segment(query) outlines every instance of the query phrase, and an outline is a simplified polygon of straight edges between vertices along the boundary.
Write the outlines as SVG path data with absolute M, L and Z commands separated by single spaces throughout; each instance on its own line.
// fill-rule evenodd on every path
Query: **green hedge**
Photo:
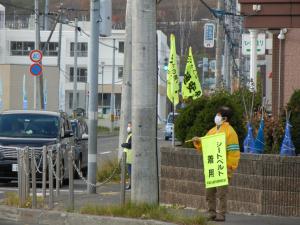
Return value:
M 208 130 L 215 126 L 214 122 L 214 118 L 219 107 L 224 105 L 230 107 L 233 113 L 232 117 L 229 122 L 233 126 L 237 133 L 239 137 L 240 145 L 241 145 L 245 136 L 245 123 L 243 119 L 243 115 L 244 109 L 242 105 L 237 102 L 236 98 L 232 95 L 226 92 L 220 92 L 208 97 L 203 97 L 198 100 L 192 102 L 179 112 L 181 113 L 176 120 L 175 124 L 176 136 L 180 141 L 184 142 L 190 139 L 195 136 L 204 136 Z M 192 147 L 191 142 L 186 145 L 188 147 Z
M 292 126 L 292 139 L 296 149 L 296 154 L 300 154 L 300 112 L 300 90 L 296 90 L 292 96 L 288 104 L 287 108 L 291 113 L 290 122 Z

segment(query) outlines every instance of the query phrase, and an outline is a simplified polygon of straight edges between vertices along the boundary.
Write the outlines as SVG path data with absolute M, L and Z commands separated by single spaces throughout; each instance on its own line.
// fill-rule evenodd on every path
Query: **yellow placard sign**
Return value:
M 226 140 L 225 133 L 218 133 L 220 134 L 210 135 L 201 138 L 203 155 L 203 159 L 205 179 L 205 188 L 209 188 L 228 185 L 227 167 L 226 156 Z

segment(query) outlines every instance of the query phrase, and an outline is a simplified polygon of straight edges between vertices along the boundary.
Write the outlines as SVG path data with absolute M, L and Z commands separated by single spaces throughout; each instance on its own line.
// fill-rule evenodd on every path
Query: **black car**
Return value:
M 42 154 L 42 147 L 46 145 L 53 145 L 60 144 L 61 163 L 63 165 L 63 178 L 67 178 L 68 173 L 67 170 L 67 151 L 65 151 L 68 147 L 74 144 L 73 132 L 70 121 L 65 113 L 60 113 L 45 111 L 39 111 L 19 110 L 17 111 L 7 111 L 0 114 L 0 182 L 8 182 L 13 180 L 17 180 L 17 171 L 18 167 L 17 160 L 17 148 L 23 148 L 27 146 L 35 149 L 36 161 L 40 161 Z
M 74 135 L 75 147 L 75 155 L 77 167 L 83 172 L 83 175 L 86 175 L 88 163 L 88 127 L 84 118 L 79 118 L 71 120 L 71 124 Z M 77 175 L 79 174 L 75 173 L 76 177 Z

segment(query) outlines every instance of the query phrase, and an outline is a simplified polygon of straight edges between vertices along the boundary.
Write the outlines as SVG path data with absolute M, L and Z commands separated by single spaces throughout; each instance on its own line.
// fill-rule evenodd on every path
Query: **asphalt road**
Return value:
M 98 137 L 98 156 L 104 160 L 112 159 L 112 158 L 116 157 L 116 154 L 119 143 L 119 137 L 117 136 L 113 136 L 111 137 Z M 0 183 L 0 199 L 4 199 L 4 193 L 7 192 L 17 192 L 17 182 L 11 182 L 13 183 L 3 184 L 5 183 Z M 86 186 L 83 181 L 79 180 L 75 180 L 74 183 L 75 192 L 79 193 L 87 191 L 86 190 Z M 163 136 L 163 132 L 159 130 L 158 135 L 158 147 L 165 146 L 169 146 L 171 145 L 171 141 L 165 141 Z M 64 186 L 61 190 L 63 192 L 68 192 L 68 186 Z M 42 189 L 38 188 L 36 192 L 42 194 Z

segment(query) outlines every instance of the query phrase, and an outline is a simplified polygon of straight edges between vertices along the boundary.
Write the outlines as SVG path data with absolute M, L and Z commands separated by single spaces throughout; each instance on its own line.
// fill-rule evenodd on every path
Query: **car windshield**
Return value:
M 59 133 L 59 118 L 56 116 L 47 115 L 33 114 L 21 114 L 6 114 L 0 116 L 0 137 L 5 137 L 28 138 L 54 138 L 58 137 Z
M 174 121 L 173 113 L 172 115 L 171 113 L 168 117 L 167 123 L 173 123 Z M 175 115 L 175 120 L 178 115 L 176 114 L 175 114 L 174 117 Z

